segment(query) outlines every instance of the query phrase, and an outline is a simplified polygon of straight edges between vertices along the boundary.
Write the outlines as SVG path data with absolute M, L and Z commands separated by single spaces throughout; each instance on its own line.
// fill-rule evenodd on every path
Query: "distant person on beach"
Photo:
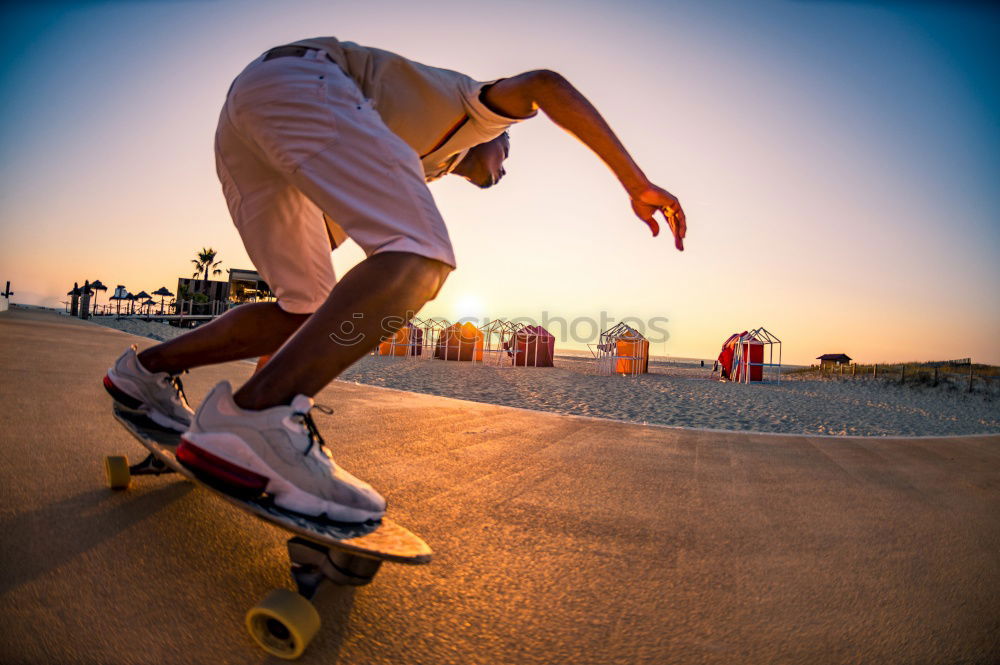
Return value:
M 541 69 L 482 83 L 460 73 L 421 64 L 387 51 L 324 37 L 273 48 L 251 62 L 232 83 L 220 115 L 215 141 L 216 166 L 228 207 L 251 260 L 277 297 L 277 303 L 242 304 L 209 324 L 137 354 L 134 346 L 124 352 L 107 374 L 104 384 L 119 404 L 146 412 L 157 423 L 184 432 L 177 456 L 187 464 L 219 478 L 258 482 L 282 508 L 345 522 L 377 520 L 384 514 L 386 502 L 375 490 L 334 463 L 310 414 L 314 395 L 434 298 L 456 263 L 446 226 L 425 183 L 451 173 L 483 189 L 493 186 L 506 174 L 503 165 L 511 147 L 507 127 L 535 116 L 539 110 L 594 151 L 621 182 L 635 215 L 658 235 L 657 210 L 668 220 L 677 250 L 682 250 L 687 223 L 677 198 L 648 179 L 589 101 L 558 73 Z M 178 374 L 198 366 L 269 355 L 274 357 L 234 393 L 227 381 L 214 387 L 195 414 L 187 402 Z M 364 250 L 366 258 L 336 282 L 329 252 L 350 237 Z

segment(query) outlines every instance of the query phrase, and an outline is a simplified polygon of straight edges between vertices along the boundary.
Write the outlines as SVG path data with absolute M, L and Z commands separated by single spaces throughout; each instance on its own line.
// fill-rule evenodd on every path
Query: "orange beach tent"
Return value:
M 435 349 L 434 358 L 443 360 L 482 361 L 483 357 L 484 335 L 477 327 L 470 323 L 454 323 L 440 333 Z
M 648 373 L 649 353 L 649 343 L 642 334 L 624 323 L 620 323 L 612 328 L 601 333 L 600 342 L 597 347 L 600 352 L 605 372 L 629 375 Z
M 416 356 L 421 355 L 423 338 L 423 331 L 411 324 L 407 324 L 405 327 L 401 328 L 391 337 L 381 342 L 378 347 L 378 355 L 387 356 L 387 355 L 398 356 Z

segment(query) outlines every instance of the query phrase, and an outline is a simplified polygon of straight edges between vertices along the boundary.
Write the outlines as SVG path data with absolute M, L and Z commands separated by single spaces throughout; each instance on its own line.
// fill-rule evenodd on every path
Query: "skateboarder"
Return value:
M 250 63 L 232 84 L 220 115 L 215 142 L 217 170 L 227 204 L 250 258 L 278 298 L 276 303 L 242 304 L 207 325 L 136 355 L 135 346 L 125 351 L 105 377 L 106 388 L 121 404 L 146 411 L 152 420 L 183 432 L 181 447 L 202 471 L 224 477 L 229 473 L 260 475 L 279 507 L 350 523 L 381 518 L 386 502 L 373 488 L 342 470 L 332 460 L 311 417 L 312 396 L 435 297 L 455 262 L 446 227 L 425 183 L 450 173 L 486 189 L 504 177 L 503 163 L 509 152 L 508 126 L 535 116 L 539 110 L 589 147 L 620 180 L 635 214 L 658 235 L 657 210 L 669 221 L 677 250 L 683 250 L 686 220 L 676 197 L 649 181 L 590 102 L 558 73 L 542 69 L 483 83 L 453 71 L 423 65 L 390 52 L 328 37 L 305 40 L 271 49 Z M 189 368 L 274 353 L 273 359 L 234 393 L 227 381 L 213 388 L 195 414 L 187 403 L 178 374 Z M 349 236 L 368 257 L 336 282 L 329 252 Z

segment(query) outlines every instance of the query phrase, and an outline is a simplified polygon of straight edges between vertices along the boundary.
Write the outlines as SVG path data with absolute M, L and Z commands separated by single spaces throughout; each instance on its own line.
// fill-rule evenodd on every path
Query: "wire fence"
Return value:
M 980 391 L 990 393 L 1000 390 L 1000 367 L 961 361 L 946 361 L 926 363 L 875 363 L 869 364 L 849 363 L 813 365 L 809 367 L 789 371 L 790 375 L 817 375 L 821 378 L 858 381 L 877 381 L 907 385 L 936 387 L 945 386 L 971 393 Z

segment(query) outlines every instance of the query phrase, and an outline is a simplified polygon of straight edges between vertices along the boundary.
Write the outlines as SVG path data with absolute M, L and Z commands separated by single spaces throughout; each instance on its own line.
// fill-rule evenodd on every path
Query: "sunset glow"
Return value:
M 621 186 L 589 150 L 542 117 L 513 127 L 506 179 L 486 192 L 450 176 L 431 186 L 455 245 L 458 268 L 422 316 L 511 318 L 666 317 L 669 340 L 653 353 L 711 358 L 729 334 L 763 325 L 783 339 L 786 362 L 807 363 L 821 353 L 842 352 L 868 362 L 967 357 L 1000 364 L 999 225 L 1000 130 L 995 124 L 1000 76 L 997 29 L 964 6 L 819 2 L 595 3 L 510 3 L 498 14 L 495 6 L 452 2 L 432 5 L 305 2 L 290 4 L 224 1 L 210 3 L 45 3 L 4 8 L 3 111 L 0 176 L 0 280 L 11 280 L 15 301 L 58 307 L 75 280 L 96 279 L 136 291 L 174 285 L 201 246 L 215 247 L 225 268 L 251 268 L 220 191 L 211 154 L 216 118 L 230 81 L 248 61 L 269 47 L 322 33 L 377 46 L 487 80 L 543 67 L 559 71 L 593 101 L 652 180 L 680 197 L 690 224 L 684 253 L 676 252 L 666 227 L 655 240 L 633 215 Z M 333 254 L 340 275 L 363 257 L 350 242 Z M 579 343 L 557 340 L 563 348 L 585 348 Z

